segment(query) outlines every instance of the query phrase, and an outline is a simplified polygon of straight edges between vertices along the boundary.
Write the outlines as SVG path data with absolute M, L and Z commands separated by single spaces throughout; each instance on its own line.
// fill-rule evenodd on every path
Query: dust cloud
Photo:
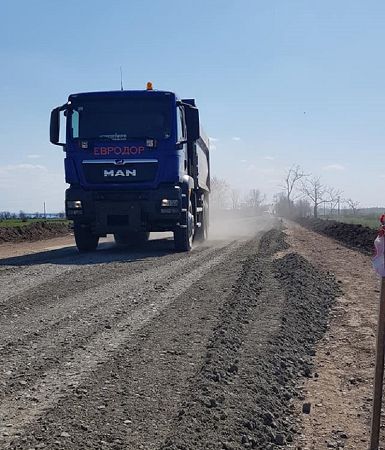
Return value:
M 248 239 L 253 237 L 258 233 L 262 231 L 273 227 L 274 221 L 274 217 L 267 213 L 258 215 L 248 212 L 240 210 L 212 210 L 210 212 L 210 217 L 209 236 L 208 243 L 218 240 L 231 240 Z

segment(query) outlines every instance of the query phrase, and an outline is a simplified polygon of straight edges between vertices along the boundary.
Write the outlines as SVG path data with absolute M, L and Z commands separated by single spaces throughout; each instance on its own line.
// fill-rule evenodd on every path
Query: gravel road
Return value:
M 144 249 L 131 251 L 106 243 L 95 254 L 79 255 L 73 247 L 58 248 L 0 259 L 0 359 L 0 447 L 14 449 L 198 449 L 275 448 L 291 441 L 295 429 L 290 418 L 290 400 L 295 394 L 296 378 L 310 367 L 309 357 L 312 347 L 323 331 L 328 309 L 336 294 L 333 283 L 298 257 L 286 254 L 278 265 L 274 253 L 287 247 L 280 231 L 274 230 L 272 218 L 232 221 L 215 233 L 216 239 L 197 247 L 190 253 L 174 253 L 171 239 L 152 239 Z M 307 289 L 316 291 L 313 299 L 300 293 Z M 311 337 L 307 337 L 306 323 L 313 320 Z M 290 300 L 284 292 L 294 292 Z M 293 295 L 298 307 L 291 305 Z M 303 281 L 309 273 L 309 284 Z M 304 306 L 304 297 L 311 303 Z

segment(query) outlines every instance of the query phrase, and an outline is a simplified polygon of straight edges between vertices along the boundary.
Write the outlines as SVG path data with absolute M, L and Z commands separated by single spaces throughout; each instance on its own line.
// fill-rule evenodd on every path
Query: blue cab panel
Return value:
M 65 164 L 66 180 L 69 184 L 76 184 L 87 190 L 94 189 L 112 190 L 117 189 L 154 189 L 163 183 L 178 183 L 184 171 L 185 145 L 178 149 L 177 100 L 174 93 L 162 91 L 147 91 L 118 91 L 74 94 L 69 96 L 68 102 L 65 152 L 66 156 Z

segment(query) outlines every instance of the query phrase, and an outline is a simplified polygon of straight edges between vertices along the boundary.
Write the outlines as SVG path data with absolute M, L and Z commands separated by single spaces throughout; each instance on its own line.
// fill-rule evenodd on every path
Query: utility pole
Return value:
M 379 315 L 377 331 L 376 356 L 374 385 L 373 404 L 371 430 L 370 450 L 378 450 L 379 446 L 379 440 L 381 424 L 381 414 L 383 390 L 384 366 L 384 352 L 385 330 L 385 323 L 384 319 L 385 313 L 385 278 L 381 277 L 381 289 L 380 298 Z
M 46 203 L 44 200 L 43 205 L 44 215 L 44 219 L 46 219 Z
M 340 196 L 338 196 L 338 216 L 340 216 Z
M 381 423 L 381 417 L 383 390 L 384 369 L 385 351 L 385 323 L 384 319 L 385 315 L 385 273 L 384 271 L 385 263 L 384 259 L 385 255 L 383 244 L 384 243 L 376 245 L 376 239 L 375 244 L 376 254 L 373 259 L 373 263 L 377 259 L 382 260 L 382 264 L 380 264 L 380 268 L 375 268 L 376 272 L 381 276 L 381 285 L 379 311 L 378 320 L 376 346 L 376 357 L 375 368 L 374 385 L 373 402 L 371 423 L 370 444 L 369 450 L 379 450 L 379 443 Z M 385 229 L 385 215 L 382 215 L 380 219 L 381 225 L 377 239 L 384 239 Z

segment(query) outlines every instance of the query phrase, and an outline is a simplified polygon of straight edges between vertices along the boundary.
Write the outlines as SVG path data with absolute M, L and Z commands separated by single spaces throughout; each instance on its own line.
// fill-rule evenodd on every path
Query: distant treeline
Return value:
M 52 213 L 42 213 L 38 212 L 32 213 L 28 213 L 23 211 L 19 211 L 18 213 L 6 211 L 0 211 L 0 220 L 19 219 L 23 220 L 30 219 L 61 219 L 65 218 L 65 214 L 64 212 Z

